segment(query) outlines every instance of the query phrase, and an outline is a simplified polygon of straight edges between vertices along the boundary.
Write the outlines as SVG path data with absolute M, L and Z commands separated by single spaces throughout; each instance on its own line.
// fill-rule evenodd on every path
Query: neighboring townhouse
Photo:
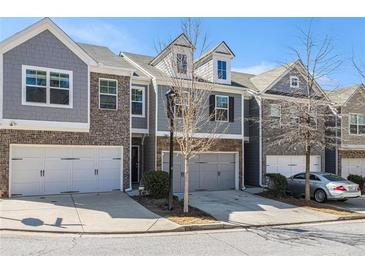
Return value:
M 218 101 L 223 104 L 219 106 L 225 114 L 223 120 L 216 119 L 210 123 L 223 123 L 228 126 L 225 132 L 219 132 L 216 144 L 209 152 L 203 153 L 191 160 L 190 179 L 190 190 L 215 190 L 240 189 L 243 185 L 243 168 L 244 142 L 248 142 L 248 127 L 245 131 L 244 114 L 252 96 L 246 92 L 247 87 L 232 80 L 231 61 L 235 56 L 224 41 L 196 61 L 192 60 L 191 43 L 183 33 L 173 41 L 156 56 L 148 56 L 127 52 L 121 53 L 122 58 L 127 61 L 139 71 L 134 75 L 132 82 L 143 74 L 143 80 L 132 86 L 132 148 L 135 152 L 132 156 L 132 175 L 133 181 L 138 182 L 143 172 L 150 170 L 168 170 L 169 140 L 169 123 L 167 114 L 165 93 L 172 87 L 168 77 L 174 77 L 171 72 L 176 69 L 177 64 L 182 60 L 181 67 L 186 69 L 181 71 L 181 77 L 186 79 L 186 83 L 190 82 L 188 73 L 194 65 L 198 76 L 205 81 L 213 84 L 213 89 L 209 90 L 210 96 L 209 102 L 213 103 L 213 111 L 216 111 Z M 176 153 L 174 163 L 174 192 L 183 192 L 183 161 L 176 145 Z M 195 138 L 203 138 L 209 136 L 209 130 L 203 130 L 195 134 Z M 171 58 L 176 58 L 176 62 L 170 62 Z M 150 82 L 143 82 L 146 76 Z M 169 63 L 172 67 L 167 67 Z M 205 109 L 210 109 L 208 105 Z
M 293 109 L 293 102 L 303 102 L 304 105 L 309 101 L 304 97 L 307 93 L 306 88 L 305 68 L 300 60 L 289 64 L 280 66 L 264 73 L 257 75 L 244 74 L 239 72 L 232 74 L 244 85 L 249 87 L 255 98 L 249 102 L 249 116 L 247 116 L 247 121 L 249 125 L 249 142 L 245 144 L 245 184 L 260 186 L 265 185 L 265 175 L 268 173 L 280 173 L 288 177 L 297 173 L 305 171 L 305 153 L 303 143 L 293 147 L 291 144 L 285 144 L 279 145 L 269 140 L 276 136 L 280 136 L 284 133 L 280 123 L 288 124 L 291 119 L 295 118 L 295 109 Z M 325 167 L 325 149 L 317 148 L 312 150 L 311 163 L 311 171 L 324 171 Z M 316 94 L 323 94 L 324 101 L 328 99 L 325 94 L 316 83 L 313 88 L 316 89 Z M 324 130 L 324 119 L 317 119 L 317 124 L 318 130 Z M 322 111 L 326 112 L 331 111 L 325 106 Z M 324 115 L 318 115 L 318 117 L 324 117 Z
M 346 177 L 351 174 L 365 176 L 365 87 L 363 84 L 359 84 L 330 92 L 327 93 L 331 100 L 336 106 L 338 113 L 337 125 L 340 129 L 339 132 L 340 141 L 336 150 L 331 151 L 329 156 L 332 161 L 331 171 L 339 174 L 344 177 Z
M 76 192 L 93 192 L 117 190 L 127 190 L 131 188 L 130 181 L 130 98 L 131 78 L 136 69 L 111 52 L 108 48 L 75 43 L 71 38 L 49 19 L 45 18 L 0 43 L 0 196 L 37 195 Z

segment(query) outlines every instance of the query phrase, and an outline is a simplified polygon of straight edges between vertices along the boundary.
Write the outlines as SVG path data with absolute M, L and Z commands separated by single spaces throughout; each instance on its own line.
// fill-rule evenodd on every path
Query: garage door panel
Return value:
M 12 150 L 12 157 L 15 158 L 37 158 L 42 157 L 43 153 L 44 153 L 44 149 L 40 147 L 22 146 L 15 146 Z
M 365 176 L 365 159 L 359 158 L 343 158 L 342 161 L 341 166 L 342 164 L 341 173 L 342 177 L 343 177 L 347 178 L 350 174 L 355 175 Z
M 266 173 L 279 173 L 287 177 L 291 176 L 298 173 L 305 171 L 305 155 L 298 155 L 294 156 L 284 155 L 268 155 L 266 158 Z M 311 164 L 310 171 L 315 172 L 321 171 L 321 156 L 315 155 L 311 155 Z
M 99 149 L 99 157 L 102 158 L 120 158 L 121 153 L 121 149 L 120 148 L 112 147 L 103 147 Z
M 45 157 L 46 159 L 51 158 L 70 158 L 73 156 L 72 153 L 72 148 L 70 147 L 57 147 L 51 146 L 53 147 L 48 147 L 44 149 L 45 153 Z

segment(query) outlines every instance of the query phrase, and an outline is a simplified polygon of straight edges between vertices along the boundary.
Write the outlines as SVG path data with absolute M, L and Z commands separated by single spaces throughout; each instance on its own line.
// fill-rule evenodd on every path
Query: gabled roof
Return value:
M 150 64 L 153 59 L 153 57 L 145 55 L 138 54 L 126 52 L 124 52 L 120 54 L 121 56 L 128 59 L 127 61 L 132 62 L 140 68 L 143 72 L 151 77 L 162 78 L 166 79 L 167 76 L 168 78 L 168 75 L 159 69 L 155 67 Z
M 134 67 L 131 65 L 121 57 L 113 53 L 109 48 L 102 46 L 88 44 L 82 43 L 78 43 L 79 46 L 99 64 L 103 66 L 107 66 L 127 69 L 134 70 Z
M 244 73 L 240 72 L 232 71 L 231 74 L 231 82 L 232 86 L 234 86 L 248 88 L 254 91 L 257 91 L 257 89 L 253 84 L 251 81 L 252 77 L 256 76 L 253 74 Z
M 74 53 L 82 60 L 86 63 L 90 65 L 96 65 L 96 61 L 91 57 L 76 43 L 60 28 L 49 18 L 43 18 L 25 29 L 17 33 L 6 39 L 0 43 L 0 53 L 4 53 L 32 38 L 42 32 L 48 30 L 63 43 Z
M 364 90 L 365 90 L 365 86 L 362 84 L 359 84 L 351 86 L 335 90 L 336 91 L 326 92 L 326 93 L 332 102 L 336 104 L 341 106 L 344 105 L 355 92 L 362 88 Z
M 199 67 L 200 64 L 205 63 L 205 60 L 209 59 L 211 54 L 215 53 L 224 54 L 229 56 L 233 58 L 235 55 L 233 52 L 226 43 L 227 42 L 223 41 L 221 42 L 213 48 L 204 54 L 194 62 L 195 65 Z
M 154 58 L 150 61 L 151 66 L 152 65 L 156 65 L 169 51 L 170 47 L 174 45 L 179 46 L 194 48 L 194 46 L 188 38 L 184 33 L 182 33 L 175 39 L 170 43 Z

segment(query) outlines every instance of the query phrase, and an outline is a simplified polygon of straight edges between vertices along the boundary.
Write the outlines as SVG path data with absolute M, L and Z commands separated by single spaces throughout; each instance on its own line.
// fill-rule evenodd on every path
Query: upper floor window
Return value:
M 290 76 L 290 87 L 293 88 L 299 88 L 299 78 L 296 76 Z
M 271 104 L 270 107 L 270 116 L 272 119 L 271 123 L 272 122 L 274 127 L 278 127 L 280 126 L 281 114 L 281 105 L 275 104 Z
M 55 69 L 28 66 L 22 65 L 23 75 L 23 89 L 22 103 L 25 105 L 47 106 L 54 107 L 64 107 L 68 108 L 72 107 L 72 71 L 59 70 Z
M 132 86 L 132 116 L 139 117 L 145 117 L 145 88 L 143 87 Z
M 291 107 L 290 110 L 290 125 L 293 127 L 299 127 L 299 124 L 300 120 L 298 111 L 295 107 Z
M 228 96 L 216 95 L 215 98 L 215 120 L 218 121 L 228 121 L 229 111 L 229 98 Z
M 217 69 L 218 67 L 218 79 L 225 80 L 227 79 L 227 72 L 226 68 L 227 64 L 226 61 L 224 61 L 218 60 Z
M 363 114 L 350 114 L 350 134 L 357 134 L 355 135 L 365 134 L 365 115 Z
M 189 93 L 187 92 L 180 92 L 176 95 L 175 99 L 174 112 L 176 118 L 182 118 L 184 114 L 184 110 L 189 106 L 188 98 L 189 100 Z
M 177 58 L 177 72 L 180 74 L 186 74 L 187 72 L 187 55 L 178 53 L 176 56 Z
M 117 92 L 117 88 L 118 84 L 117 80 L 111 79 L 106 79 L 100 78 L 99 81 L 99 108 L 101 109 L 105 109 L 116 110 L 117 108 L 117 98 L 118 100 Z

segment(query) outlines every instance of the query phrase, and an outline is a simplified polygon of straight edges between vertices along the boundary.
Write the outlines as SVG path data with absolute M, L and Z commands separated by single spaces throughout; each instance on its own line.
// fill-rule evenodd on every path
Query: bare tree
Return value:
M 289 150 L 302 150 L 305 154 L 306 179 L 305 184 L 305 199 L 310 201 L 310 179 L 311 157 L 312 152 L 316 150 L 324 150 L 326 147 L 333 146 L 337 143 L 335 123 L 330 123 L 331 117 L 335 117 L 335 109 L 326 94 L 317 84 L 317 81 L 329 76 L 333 71 L 341 65 L 340 57 L 334 53 L 334 48 L 331 39 L 326 35 L 322 41 L 315 40 L 311 24 L 306 31 L 301 30 L 299 40 L 301 45 L 297 48 L 290 48 L 298 60 L 291 64 L 285 65 L 285 69 L 289 69 L 297 68 L 304 77 L 304 83 L 300 82 L 302 88 L 297 91 L 292 93 L 293 97 L 284 99 L 281 106 L 281 115 L 280 119 L 275 118 L 275 113 L 268 113 L 276 110 L 264 109 L 267 113 L 263 114 L 263 129 L 269 130 L 270 134 L 266 138 L 266 142 L 268 146 L 275 147 L 282 146 Z
M 186 19 L 182 24 L 182 28 L 183 34 L 187 37 L 190 42 L 190 46 L 178 47 L 170 46 L 169 52 L 165 58 L 161 67 L 165 72 L 164 76 L 166 81 L 171 88 L 174 95 L 170 105 L 168 107 L 172 110 L 174 117 L 173 129 L 175 133 L 175 141 L 178 146 L 184 161 L 184 212 L 187 213 L 189 209 L 189 161 L 198 154 L 209 150 L 213 147 L 220 135 L 225 133 L 227 128 L 226 123 L 212 122 L 224 118 L 225 113 L 216 113 L 211 111 L 209 100 L 214 84 L 201 78 L 198 73 L 194 64 L 194 60 L 199 58 L 206 51 L 207 41 L 207 35 L 201 32 L 201 25 L 199 20 Z M 208 133 L 201 139 L 200 133 Z M 161 43 L 160 48 L 166 48 Z

